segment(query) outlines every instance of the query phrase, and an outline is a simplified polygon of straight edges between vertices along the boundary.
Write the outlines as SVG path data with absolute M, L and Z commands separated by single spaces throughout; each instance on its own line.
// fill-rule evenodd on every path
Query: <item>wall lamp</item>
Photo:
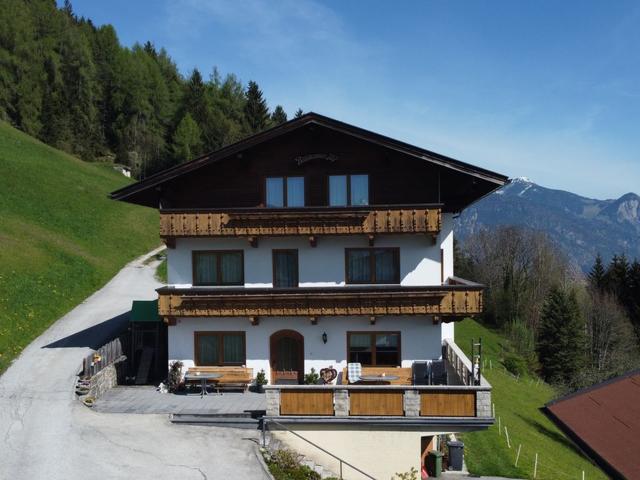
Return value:
M 322 340 L 324 344 L 326 344 L 328 339 L 327 333 L 325 331 L 322 335 Z

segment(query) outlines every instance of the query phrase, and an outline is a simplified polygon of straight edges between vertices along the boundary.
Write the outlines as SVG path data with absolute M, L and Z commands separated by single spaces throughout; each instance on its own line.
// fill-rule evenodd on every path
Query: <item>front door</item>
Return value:
M 271 335 L 270 342 L 270 352 L 271 376 L 273 384 L 300 384 L 303 382 L 304 370 L 304 340 L 301 334 L 292 330 L 281 330 Z

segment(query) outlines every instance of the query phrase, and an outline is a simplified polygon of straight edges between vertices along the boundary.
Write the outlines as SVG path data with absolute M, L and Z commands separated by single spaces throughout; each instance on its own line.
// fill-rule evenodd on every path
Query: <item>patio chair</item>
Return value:
M 431 385 L 448 385 L 448 379 L 446 366 L 444 360 L 435 360 L 431 362 L 431 376 Z
M 414 385 L 429 385 L 430 381 L 430 372 L 429 363 L 425 361 L 415 361 L 412 365 L 412 379 Z

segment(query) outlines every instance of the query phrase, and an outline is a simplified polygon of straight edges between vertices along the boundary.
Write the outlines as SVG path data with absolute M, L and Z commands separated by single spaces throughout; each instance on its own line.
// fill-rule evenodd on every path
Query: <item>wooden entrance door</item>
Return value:
M 270 350 L 271 378 L 273 384 L 302 384 L 304 373 L 304 339 L 301 334 L 293 330 L 281 330 L 271 335 L 270 340 Z

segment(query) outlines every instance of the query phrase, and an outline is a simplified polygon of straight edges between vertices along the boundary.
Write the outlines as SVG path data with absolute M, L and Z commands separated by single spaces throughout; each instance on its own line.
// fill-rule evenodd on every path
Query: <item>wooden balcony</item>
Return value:
M 166 240 L 184 237 L 235 237 L 290 236 L 355 235 L 361 234 L 373 236 L 379 234 L 400 233 L 436 235 L 441 231 L 441 205 L 385 206 L 372 206 L 354 207 L 316 207 L 268 209 L 264 208 L 252 208 L 217 210 L 160 210 L 160 236 Z
M 482 313 L 482 300 L 483 286 L 470 283 L 462 285 L 448 285 L 423 287 L 397 286 L 322 287 L 279 289 L 267 288 L 184 288 L 164 287 L 157 290 L 159 294 L 159 314 L 164 317 L 250 317 L 254 321 L 263 316 L 304 316 L 308 317 L 341 316 L 434 315 L 436 320 L 451 321 Z

